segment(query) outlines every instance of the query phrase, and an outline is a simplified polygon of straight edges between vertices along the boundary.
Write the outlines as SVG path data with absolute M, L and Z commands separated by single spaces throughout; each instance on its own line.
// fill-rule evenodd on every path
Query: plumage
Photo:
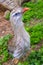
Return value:
M 28 50 L 29 52 L 30 50 L 30 36 L 26 31 L 24 27 L 24 23 L 22 21 L 22 8 L 14 8 L 16 9 L 12 11 L 10 16 L 10 20 L 12 27 L 14 31 L 14 35 L 16 36 L 16 42 L 14 43 L 16 47 L 15 48 L 14 53 L 13 51 L 13 56 L 16 58 L 20 58 L 26 54 Z

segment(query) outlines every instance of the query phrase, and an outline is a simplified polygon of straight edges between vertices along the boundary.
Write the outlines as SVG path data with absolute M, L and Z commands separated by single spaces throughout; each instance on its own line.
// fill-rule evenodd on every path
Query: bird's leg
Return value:
M 11 60 L 11 65 L 17 65 L 19 61 L 19 59 L 13 58 L 12 62 Z
M 14 64 L 18 64 L 19 61 L 20 60 L 15 58 L 12 60 Z

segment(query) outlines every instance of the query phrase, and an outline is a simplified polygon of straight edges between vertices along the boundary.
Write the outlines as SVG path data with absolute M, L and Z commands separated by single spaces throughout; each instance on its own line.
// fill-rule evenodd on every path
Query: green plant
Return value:
M 32 64 L 35 65 L 42 65 L 43 63 L 43 47 L 38 50 L 34 51 L 31 52 L 31 53 L 27 60 L 28 60 L 30 65 Z M 42 51 L 41 52 L 41 50 L 42 50 Z
M 8 45 L 7 44 L 9 40 L 13 37 L 11 34 L 9 34 L 5 35 L 5 36 L 0 38 L 0 57 L 1 57 L 0 61 L 1 59 L 0 64 L 2 64 L 2 63 L 7 61 L 9 57 L 9 54 L 7 49 Z
M 10 18 L 10 11 L 6 11 L 5 14 L 5 16 L 4 16 L 6 20 L 9 20 Z
M 20 63 L 17 65 L 42 65 L 43 63 L 43 47 L 42 47 L 38 50 L 32 50 L 29 56 L 26 60 L 27 61 L 22 62 L 24 63 Z
M 31 45 L 39 43 L 43 38 L 43 23 L 39 23 L 34 26 L 29 28 L 26 28 L 26 30 L 30 33 Z
M 23 21 L 26 22 L 30 21 L 32 19 L 39 19 L 43 18 L 43 1 L 38 1 L 40 2 L 34 3 L 30 2 L 26 3 L 23 4 L 23 7 L 29 7 L 31 9 L 29 10 L 28 11 L 24 13 L 23 17 Z

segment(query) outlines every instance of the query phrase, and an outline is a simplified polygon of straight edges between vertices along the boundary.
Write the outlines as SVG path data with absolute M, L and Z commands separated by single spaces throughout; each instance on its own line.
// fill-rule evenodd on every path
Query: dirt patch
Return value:
M 0 17 L 0 37 L 5 35 L 9 33 L 12 34 L 13 34 L 12 28 L 10 22 L 6 20 L 1 16 Z

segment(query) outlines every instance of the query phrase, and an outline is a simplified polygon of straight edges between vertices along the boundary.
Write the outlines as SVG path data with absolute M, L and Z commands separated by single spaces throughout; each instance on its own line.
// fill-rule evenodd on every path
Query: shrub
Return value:
M 26 28 L 26 30 L 30 33 L 31 45 L 39 43 L 43 38 L 43 23 L 39 23 L 34 26 L 29 28 Z

